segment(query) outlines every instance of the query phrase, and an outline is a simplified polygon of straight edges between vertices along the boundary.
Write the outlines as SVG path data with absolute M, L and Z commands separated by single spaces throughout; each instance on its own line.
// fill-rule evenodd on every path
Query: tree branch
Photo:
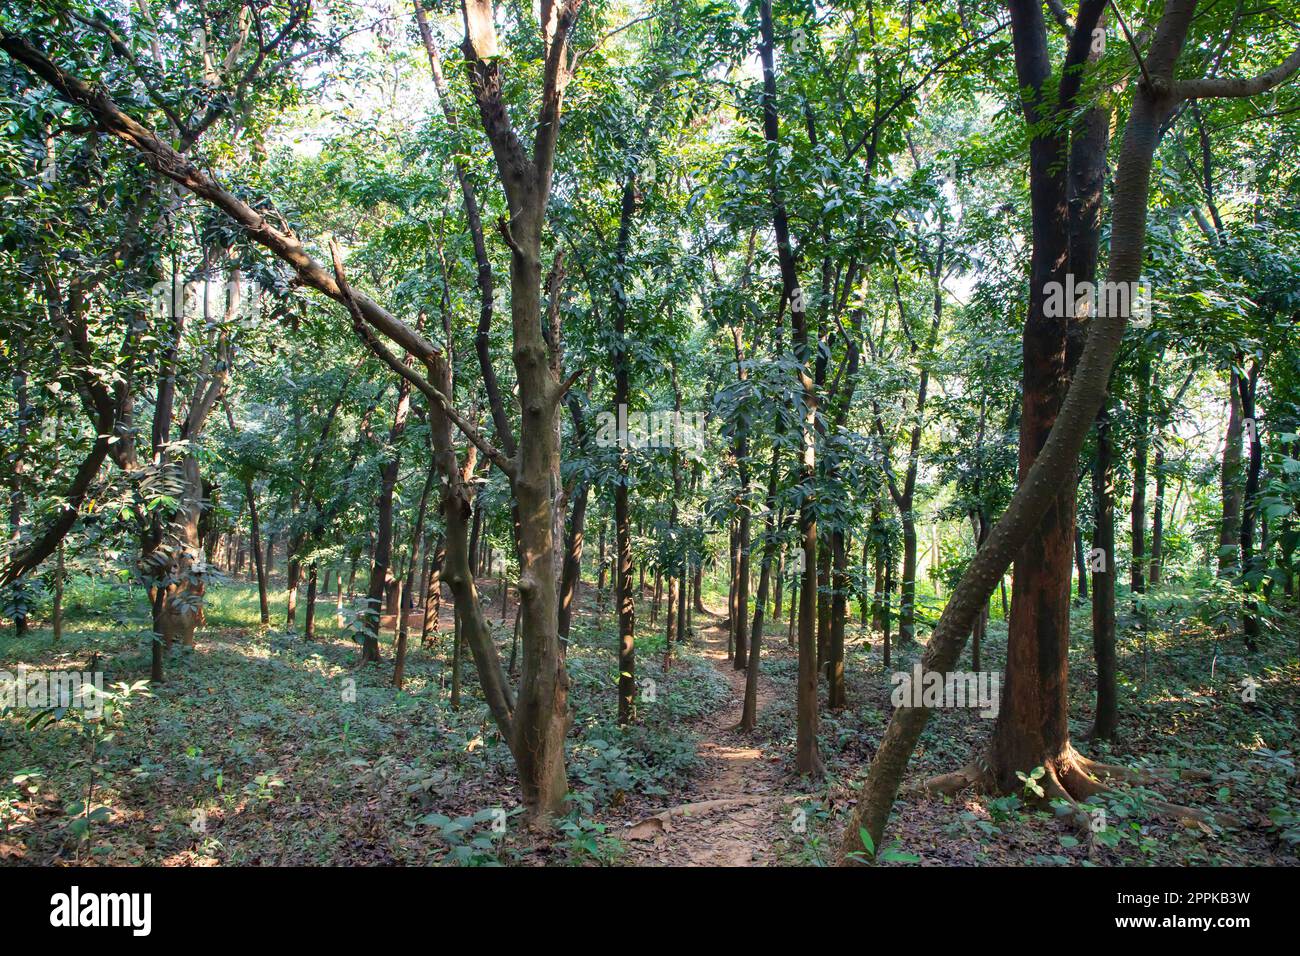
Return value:
M 1241 98 L 1254 96 L 1267 91 L 1286 81 L 1300 69 L 1300 46 L 1297 47 L 1287 59 L 1273 68 L 1250 78 L 1204 78 L 1177 83 L 1174 88 L 1175 94 L 1179 99 L 1194 99 L 1220 97 L 1229 98 Z
M 514 462 L 484 438 L 474 425 L 454 409 L 449 397 L 398 358 L 368 327 L 361 313 L 358 301 L 347 282 L 337 244 L 331 241 L 331 252 L 336 280 L 344 302 L 352 317 L 355 331 L 370 350 L 395 372 L 440 406 L 448 417 L 464 435 L 512 480 L 515 474 Z M 437 359 L 425 359 L 426 366 Z
M 104 130 L 137 150 L 147 165 L 228 214 L 248 236 L 291 266 L 304 284 L 343 304 L 343 296 L 334 278 L 309 253 L 294 233 L 271 226 L 261 214 L 230 192 L 120 108 L 108 93 L 64 71 L 22 36 L 0 30 L 0 49 L 56 90 L 62 99 L 88 110 Z M 394 342 L 424 361 L 442 353 L 414 330 L 365 295 L 357 293 L 356 303 L 365 320 Z

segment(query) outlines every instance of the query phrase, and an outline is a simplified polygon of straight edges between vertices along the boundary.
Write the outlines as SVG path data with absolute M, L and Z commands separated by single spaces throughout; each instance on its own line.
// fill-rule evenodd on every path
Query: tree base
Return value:
M 1145 785 L 1179 779 L 1209 779 L 1210 774 L 1203 770 L 1172 770 L 1164 772 L 1142 770 L 1098 762 L 1086 757 L 1068 746 L 1061 755 L 1043 762 L 1044 775 L 1036 781 L 1043 791 L 1042 801 L 1064 800 L 1073 808 L 1076 821 L 1087 828 L 1092 820 L 1079 804 L 1095 796 L 1117 792 L 1112 782 Z M 926 794 L 951 796 L 967 790 L 988 795 L 1003 795 L 1010 791 L 998 784 L 996 774 L 982 761 L 973 761 L 957 771 L 932 777 L 924 782 L 919 789 Z M 1233 817 L 1147 797 L 1143 802 L 1157 813 L 1177 820 L 1226 826 L 1235 824 Z

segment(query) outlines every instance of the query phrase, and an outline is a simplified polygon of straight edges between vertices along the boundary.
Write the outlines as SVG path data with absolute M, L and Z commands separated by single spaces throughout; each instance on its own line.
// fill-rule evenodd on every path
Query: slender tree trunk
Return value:
M 1243 431 L 1241 399 L 1237 363 L 1233 363 L 1229 373 L 1229 416 L 1220 476 L 1222 503 L 1222 517 L 1220 525 L 1218 566 L 1220 576 L 1231 575 L 1240 565 L 1241 520 L 1243 501 L 1242 478 L 1242 437 Z
M 425 592 L 424 606 L 425 610 L 421 630 L 421 647 L 427 646 L 431 627 L 437 632 L 441 608 L 441 574 L 445 559 L 445 536 L 440 534 L 434 547 Z
M 766 497 L 766 512 L 757 596 L 750 638 L 750 659 L 747 671 L 741 718 L 737 729 L 744 733 L 752 733 L 756 727 L 758 685 L 761 667 L 761 651 L 767 598 L 774 564 L 778 551 L 779 540 L 776 532 L 777 488 L 779 476 L 779 448 L 773 447 Z
M 1133 486 L 1131 514 L 1131 528 L 1132 556 L 1130 569 L 1131 589 L 1135 595 L 1144 593 L 1146 586 L 1146 502 L 1150 422 L 1151 362 L 1144 350 L 1139 361 L 1137 386 L 1138 392 L 1135 414 L 1136 435 L 1134 445 Z
M 52 612 L 52 641 L 57 642 L 61 641 L 63 626 L 63 600 L 65 576 L 65 562 L 64 545 L 61 541 L 56 550 L 56 560 Z
M 1094 510 L 1092 627 L 1094 656 L 1097 673 L 1097 685 L 1094 721 L 1090 736 L 1094 740 L 1114 740 L 1117 728 L 1117 672 L 1115 630 L 1115 483 L 1110 407 L 1104 405 L 1097 418 L 1096 457 L 1092 471 Z
M 749 624 L 750 532 L 751 518 L 747 496 L 748 476 L 748 467 L 744 465 L 741 469 L 742 476 L 741 483 L 745 499 L 741 503 L 737 524 L 736 553 L 735 605 L 733 615 L 733 630 L 735 637 L 734 669 L 743 671 L 749 663 Z
M 377 512 L 375 543 L 364 606 L 360 616 L 363 640 L 362 659 L 367 662 L 377 662 L 381 659 L 379 645 L 380 621 L 387 588 L 387 580 L 392 559 L 394 510 L 394 494 L 400 468 L 401 454 L 398 445 L 405 430 L 410 410 L 410 386 L 406 379 L 401 379 L 393 422 L 388 434 L 389 456 L 380 468 L 380 490 L 376 503 Z
M 417 551 L 424 536 L 424 528 L 429 497 L 439 472 L 439 460 L 432 454 L 424 483 L 418 501 L 416 518 L 411 530 L 407 573 L 399 593 L 396 649 L 392 685 L 399 690 L 403 688 L 405 666 L 409 635 L 409 618 L 415 604 L 416 584 Z
M 796 692 L 796 770 L 819 779 L 824 770 L 818 747 L 818 716 L 816 652 L 817 546 L 816 502 L 814 493 L 816 420 L 819 400 L 809 366 L 812 359 L 805 299 L 800 287 L 777 164 L 779 125 L 774 59 L 774 30 L 770 0 L 760 0 L 760 56 L 763 78 L 763 124 L 778 263 L 780 267 L 783 294 L 790 306 L 792 341 L 798 366 L 797 383 L 802 393 L 801 422 L 802 453 L 799 479 L 802 487 L 798 535 L 803 547 L 803 578 L 799 596 L 798 669 Z
M 11 489 L 9 514 L 10 534 L 10 552 L 16 552 L 21 548 L 23 515 L 25 505 L 24 476 L 26 465 L 27 426 L 33 412 L 28 399 L 26 364 L 27 352 L 25 336 L 20 331 L 15 337 L 16 368 L 11 378 L 16 400 L 16 447 L 12 457 L 10 480 Z M 25 582 L 19 582 L 13 586 L 15 611 L 13 616 L 15 637 L 23 637 L 27 630 L 27 591 Z
M 584 482 L 577 487 L 570 511 L 560 596 L 560 612 L 558 634 L 567 648 L 573 614 L 581 584 L 581 567 L 584 538 L 585 519 L 589 494 L 588 485 Z
M 317 584 L 318 566 L 313 560 L 308 569 L 308 584 L 307 588 L 304 630 L 304 639 L 310 641 L 315 639 L 315 622 L 317 591 Z
M 917 557 L 917 548 L 918 544 L 912 509 L 912 504 L 909 500 L 900 514 L 903 534 L 903 556 L 899 611 L 898 638 L 900 645 L 913 643 L 915 639 L 915 596 Z
M 1151 547 L 1148 578 L 1153 589 L 1161 583 L 1164 545 L 1164 537 L 1166 477 L 1165 451 L 1162 436 L 1158 435 L 1154 461 L 1155 483 L 1155 497 L 1152 520 Z
M 1081 526 L 1076 521 L 1075 536 L 1075 558 L 1077 589 L 1077 603 L 1081 604 L 1088 600 L 1087 567 Z
M 848 612 L 847 606 L 848 578 L 847 545 L 844 532 L 837 528 L 831 534 L 831 546 L 833 570 L 832 579 L 833 596 L 832 594 L 829 646 L 829 656 L 827 664 L 828 694 L 828 707 L 833 710 L 842 709 L 846 704 L 846 696 L 844 666 L 845 643 L 845 622 Z
M 1257 602 L 1253 595 L 1256 589 L 1249 576 L 1256 570 L 1257 557 L 1255 551 L 1255 528 L 1259 515 L 1259 503 L 1258 499 L 1262 466 L 1262 444 L 1255 409 L 1257 383 L 1260 369 L 1260 360 L 1254 360 L 1245 379 L 1239 379 L 1244 429 L 1247 437 L 1247 467 L 1243 501 L 1240 541 L 1243 575 L 1247 576 L 1241 585 L 1247 596 L 1243 609 L 1242 621 L 1244 641 L 1249 652 L 1256 651 L 1260 631 Z

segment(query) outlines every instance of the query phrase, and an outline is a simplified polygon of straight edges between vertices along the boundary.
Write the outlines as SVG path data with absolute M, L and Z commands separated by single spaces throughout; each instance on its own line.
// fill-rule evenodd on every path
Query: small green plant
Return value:
M 578 806 L 565 817 L 556 826 L 566 836 L 559 846 L 576 862 L 589 860 L 602 865 L 611 865 L 623 851 L 623 842 L 607 834 L 607 825 L 592 821 Z
M 255 800 L 259 802 L 269 803 L 274 798 L 276 790 L 284 786 L 284 781 L 277 776 L 265 773 L 256 775 L 253 780 L 244 786 L 243 791 Z
M 864 848 L 862 851 L 852 851 L 847 854 L 848 858 L 857 862 L 869 862 L 873 861 L 888 862 L 911 863 L 919 862 L 920 856 L 904 851 L 901 845 L 897 840 L 877 855 L 874 841 L 866 827 L 859 827 L 859 836 Z
M 1045 774 L 1045 768 L 1040 766 L 1033 769 L 1029 774 L 1017 770 L 1016 774 L 1017 778 L 1023 782 L 1025 793 L 1031 793 L 1040 799 L 1045 797 L 1045 792 L 1042 786 L 1038 782 Z
M 0 790 L 0 834 L 8 835 L 9 825 L 21 815 L 18 806 L 24 794 L 33 798 L 39 791 L 39 781 L 43 774 L 38 768 L 28 768 L 19 771 L 12 777 L 9 785 Z
M 500 866 L 496 848 L 497 844 L 506 833 L 505 823 L 509 816 L 519 813 L 519 808 L 508 813 L 500 808 L 487 808 L 476 813 L 453 818 L 437 813 L 431 813 L 419 819 L 418 824 L 436 828 L 438 837 L 448 850 L 447 858 L 449 862 L 464 866 Z
M 112 814 L 110 807 L 94 805 L 95 789 L 101 773 L 105 746 L 112 742 L 123 725 L 133 698 L 151 697 L 146 679 L 130 684 L 119 682 L 103 690 L 90 683 L 82 685 L 72 706 L 47 707 L 37 712 L 26 724 L 32 730 L 57 721 L 68 721 L 82 739 L 84 747 L 82 755 L 69 763 L 70 768 L 85 767 L 87 776 L 84 797 L 67 803 L 64 809 L 67 819 L 65 825 L 67 833 L 80 843 L 91 844 L 92 825 L 109 820 Z

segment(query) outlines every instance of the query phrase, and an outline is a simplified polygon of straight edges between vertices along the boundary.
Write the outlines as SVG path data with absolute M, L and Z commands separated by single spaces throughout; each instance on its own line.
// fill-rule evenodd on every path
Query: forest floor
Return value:
M 745 676 L 728 661 L 726 632 L 715 614 L 695 614 L 695 630 L 664 669 L 662 624 L 646 601 L 638 609 L 638 679 L 643 697 L 635 724 L 621 729 L 614 720 L 617 637 L 609 605 L 584 586 L 569 653 L 573 723 L 567 756 L 573 807 L 549 840 L 516 825 L 519 806 L 511 761 L 484 708 L 470 664 L 464 665 L 461 707 L 451 708 L 451 619 L 447 608 L 427 647 L 413 639 L 404 691 L 391 688 L 391 635 L 383 635 L 383 664 L 359 665 L 356 643 L 335 618 L 332 596 L 320 598 L 317 641 L 257 624 L 256 589 L 233 581 L 210 590 L 207 621 L 194 648 L 169 655 L 167 682 L 126 699 L 107 740 L 74 714 L 30 727 L 30 712 L 0 712 L 0 864 L 251 865 L 309 864 L 724 865 L 824 864 L 834 861 L 844 823 L 891 711 L 891 674 L 909 669 L 924 646 L 895 647 L 891 667 L 882 667 L 879 637 L 852 624 L 846 664 L 849 707 L 822 713 L 819 739 L 828 777 L 815 783 L 795 774 L 793 685 L 798 663 L 780 625 L 764 641 L 757 726 L 752 736 L 737 732 Z M 1076 609 L 1071 651 L 1071 732 L 1078 748 L 1109 762 L 1156 769 L 1203 767 L 1211 779 L 1125 788 L 1095 802 L 1111 822 L 1105 832 L 1081 836 L 1066 819 L 1019 794 L 929 799 L 905 794 L 896 806 L 881 861 L 891 865 L 1296 865 L 1300 843 L 1300 788 L 1296 768 L 1300 682 L 1295 617 L 1278 617 L 1257 655 L 1204 622 L 1182 591 L 1170 590 L 1142 627 L 1126 602 L 1120 621 L 1121 739 L 1110 748 L 1085 744 L 1094 692 L 1086 604 Z M 0 635 L 0 669 L 101 670 L 110 684 L 148 677 L 148 614 L 138 594 L 124 583 L 82 579 L 69 590 L 67 626 L 60 643 L 42 626 L 20 639 Z M 991 723 L 966 710 L 935 711 L 909 769 L 908 784 L 963 765 L 986 742 Z M 480 583 L 504 662 L 510 660 L 514 596 L 487 579 Z M 1231 814 L 1234 826 L 1187 826 L 1154 810 L 1155 798 Z M 995 619 L 985 645 L 983 667 L 997 672 L 1005 660 L 1005 627 Z M 282 591 L 272 609 L 273 623 L 284 621 Z
M 774 833 L 789 822 L 790 784 L 777 765 L 780 757 L 769 753 L 761 739 L 738 732 L 745 689 L 745 672 L 736 670 L 727 653 L 728 637 L 722 622 L 712 615 L 712 623 L 700 633 L 696 649 L 727 681 L 730 692 L 723 706 L 700 721 L 699 764 L 682 796 L 683 803 L 646 818 L 629 829 L 626 863 L 634 865 L 701 866 L 750 866 L 773 862 Z M 769 705 L 773 693 L 769 679 L 760 675 L 756 702 L 760 712 Z

